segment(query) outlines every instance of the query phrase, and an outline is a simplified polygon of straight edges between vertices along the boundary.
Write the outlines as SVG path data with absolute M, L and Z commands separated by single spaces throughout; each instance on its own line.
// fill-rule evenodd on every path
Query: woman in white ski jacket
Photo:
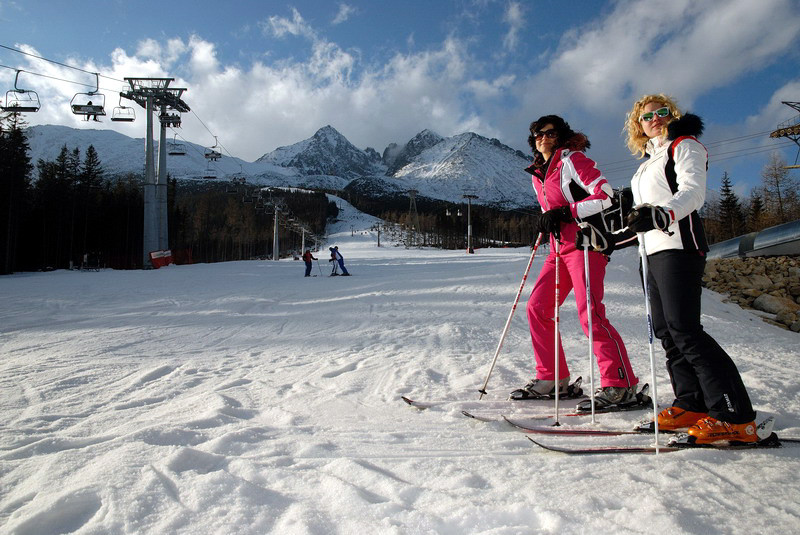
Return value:
M 588 218 L 611 206 L 612 189 L 592 159 L 582 152 L 591 145 L 585 135 L 576 132 L 558 115 L 546 115 L 531 123 L 529 142 L 534 154 L 534 164 L 525 170 L 530 172 L 539 203 L 544 211 L 539 220 L 539 232 L 552 234 L 550 252 L 534 285 L 527 307 L 529 325 L 536 364 L 536 377 L 524 387 L 511 393 L 512 400 L 548 397 L 555 394 L 555 295 L 556 265 L 555 242 L 560 239 L 559 276 L 559 307 L 573 289 L 582 328 L 588 334 L 588 312 L 592 314 L 593 349 L 601 374 L 601 386 L 594 398 L 597 409 L 610 410 L 628 408 L 641 403 L 643 399 L 636 391 L 638 380 L 633 372 L 623 340 L 606 317 L 603 302 L 603 283 L 608 257 L 591 251 L 588 258 L 592 311 L 587 311 L 586 286 L 583 252 L 576 250 L 574 243 L 578 228 L 576 220 Z M 567 397 L 574 392 L 569 391 L 569 373 L 562 343 L 558 347 L 560 395 Z M 592 410 L 588 401 L 578 406 L 578 410 Z
M 596 241 L 605 242 L 605 253 L 637 242 L 637 235 L 643 238 L 648 266 L 648 289 L 654 333 L 666 351 L 667 367 L 675 395 L 673 404 L 658 415 L 659 428 L 666 430 L 686 430 L 696 443 L 701 444 L 722 440 L 752 442 L 757 440 L 754 421 L 755 413 L 740 375 L 732 359 L 704 329 L 701 323 L 701 285 L 708 248 L 703 227 L 698 212 L 705 200 L 708 155 L 705 147 L 697 140 L 704 126 L 698 116 L 681 113 L 672 98 L 660 94 L 644 96 L 634 104 L 626 119 L 627 145 L 634 155 L 647 157 L 631 180 L 635 207 L 627 219 L 628 229 Z

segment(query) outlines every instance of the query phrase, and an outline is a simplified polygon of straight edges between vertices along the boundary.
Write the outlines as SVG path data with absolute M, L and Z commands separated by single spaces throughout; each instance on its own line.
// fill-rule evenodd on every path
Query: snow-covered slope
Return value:
M 104 170 L 110 176 L 124 175 L 130 173 L 142 174 L 145 166 L 145 138 L 131 138 L 111 130 L 78 129 L 57 125 L 32 126 L 26 131 L 30 147 L 29 154 L 34 165 L 40 159 L 51 161 L 57 157 L 64 145 L 70 152 L 77 147 L 83 157 L 87 148 L 92 144 L 97 151 Z M 185 150 L 185 155 L 167 156 L 167 167 L 170 175 L 180 179 L 200 179 L 210 168 L 221 178 L 242 174 L 252 180 L 258 177 L 281 179 L 287 180 L 298 175 L 296 170 L 284 168 L 264 162 L 248 162 L 226 155 L 214 162 L 208 162 L 204 156 L 206 147 L 173 138 L 168 138 L 168 144 L 178 142 Z M 154 145 L 156 164 L 158 159 L 158 138 L 157 133 Z
M 530 177 L 524 170 L 530 163 L 517 152 L 495 140 L 491 140 L 473 133 L 467 133 L 445 139 L 418 154 L 412 161 L 397 171 L 394 176 L 405 189 L 417 189 L 421 195 L 433 198 L 460 200 L 461 195 L 468 193 L 478 195 L 480 204 L 493 204 L 509 208 L 523 206 L 531 207 L 536 203 Z
M 344 206 L 328 245 L 338 245 L 353 276 L 330 278 L 324 247 L 313 278 L 303 278 L 303 262 L 285 260 L 173 266 L 153 271 L 126 271 L 26 273 L 0 277 L 0 532 L 10 535 L 103 534 L 427 534 L 708 534 L 797 533 L 800 527 L 800 447 L 789 444 L 778 450 L 738 451 L 697 450 L 652 456 L 569 457 L 536 449 L 524 435 L 501 423 L 488 424 L 465 419 L 462 409 L 493 416 L 541 417 L 540 425 L 552 420 L 552 403 L 508 403 L 506 395 L 533 375 L 533 359 L 524 312 L 516 312 L 483 401 L 477 399 L 529 256 L 529 249 L 479 250 L 475 253 L 378 246 L 372 221 Z M 792 371 L 800 357 L 796 334 L 773 326 L 703 290 L 705 328 L 733 355 L 760 416 L 776 415 L 779 434 L 800 436 L 800 388 Z M 650 379 L 647 336 L 635 249 L 614 252 L 606 280 L 606 312 L 626 343 L 635 370 L 643 382 Z M 572 374 L 588 380 L 587 347 L 571 296 L 561 310 L 562 339 Z M 585 428 L 628 429 L 648 412 L 627 412 L 588 418 L 562 418 L 561 424 Z M 542 440 L 562 445 L 651 444 L 651 436 L 551 437 Z M 419 412 L 400 401 L 400 396 L 460 401 Z M 658 397 L 663 406 L 672 400 L 661 349 L 657 359 Z M 534 260 L 532 275 L 542 267 L 543 252 Z M 575 403 L 562 401 L 562 415 Z

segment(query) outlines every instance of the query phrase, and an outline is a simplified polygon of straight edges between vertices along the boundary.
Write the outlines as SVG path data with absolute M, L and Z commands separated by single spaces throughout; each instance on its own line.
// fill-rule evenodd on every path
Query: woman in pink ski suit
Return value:
M 576 219 L 585 219 L 612 205 L 613 190 L 591 159 L 582 152 L 591 145 L 584 134 L 574 132 L 562 118 L 551 114 L 531 123 L 529 142 L 535 155 L 534 164 L 526 170 L 532 174 L 532 183 L 543 211 L 537 230 L 550 233 L 550 252 L 536 281 L 527 306 L 529 325 L 536 362 L 536 377 L 525 387 L 512 393 L 512 398 L 523 399 L 555 396 L 554 332 L 555 286 L 555 240 L 560 240 L 559 299 L 561 305 L 570 291 L 574 291 L 581 324 L 588 337 L 586 286 L 583 252 L 575 247 L 575 239 L 579 229 Z M 638 380 L 633 371 L 622 339 L 606 317 L 603 302 L 603 284 L 608 256 L 590 251 L 589 262 L 593 342 L 593 350 L 598 362 L 602 384 L 595 397 L 595 408 L 612 409 L 637 403 L 636 390 Z M 568 395 L 569 371 L 562 345 L 558 345 L 560 395 Z M 591 404 L 578 409 L 591 410 Z

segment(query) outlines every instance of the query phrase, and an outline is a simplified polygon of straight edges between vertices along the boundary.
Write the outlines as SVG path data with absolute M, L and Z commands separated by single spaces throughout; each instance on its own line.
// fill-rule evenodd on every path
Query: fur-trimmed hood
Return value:
M 563 147 L 571 151 L 584 151 L 590 147 L 590 143 L 588 137 L 582 133 L 577 132 L 566 141 Z
M 671 141 L 683 136 L 688 136 L 699 137 L 703 134 L 704 126 L 702 119 L 698 116 L 690 113 L 686 113 L 681 117 L 669 123 L 667 127 L 667 139 Z

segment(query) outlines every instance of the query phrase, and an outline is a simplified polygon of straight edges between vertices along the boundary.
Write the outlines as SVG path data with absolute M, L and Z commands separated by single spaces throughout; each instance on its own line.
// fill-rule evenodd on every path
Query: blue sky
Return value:
M 592 156 L 616 187 L 627 183 L 637 163 L 625 149 L 621 129 L 626 111 L 644 93 L 666 92 L 707 121 L 705 141 L 711 154 L 709 187 L 717 189 L 722 172 L 729 172 L 739 194 L 745 195 L 760 182 L 760 172 L 774 149 L 789 163 L 794 163 L 797 146 L 769 139 L 767 132 L 797 114 L 780 101 L 800 101 L 800 3 L 796 0 L 727 0 L 700 2 L 688 0 L 553 1 L 467 0 L 235 2 L 183 1 L 160 2 L 0 0 L 0 44 L 104 75 L 100 82 L 108 110 L 118 104 L 116 94 L 123 76 L 175 77 L 194 113 L 187 115 L 178 134 L 189 141 L 210 146 L 215 135 L 230 154 L 251 161 L 278 147 L 308 138 L 320 127 L 331 124 L 357 146 L 382 151 L 391 142 L 404 143 L 425 127 L 447 137 L 470 130 L 528 152 L 526 140 L 529 121 L 547 113 L 559 114 L 592 139 Z M 26 116 L 30 124 L 61 124 L 79 128 L 111 128 L 133 137 L 144 137 L 144 122 L 87 124 L 69 112 L 68 101 L 81 86 L 36 75 L 93 83 L 90 75 L 0 48 L 0 65 L 22 69 L 21 86 L 38 91 L 43 106 L 40 112 Z M 0 87 L 13 87 L 14 69 L 0 68 Z

